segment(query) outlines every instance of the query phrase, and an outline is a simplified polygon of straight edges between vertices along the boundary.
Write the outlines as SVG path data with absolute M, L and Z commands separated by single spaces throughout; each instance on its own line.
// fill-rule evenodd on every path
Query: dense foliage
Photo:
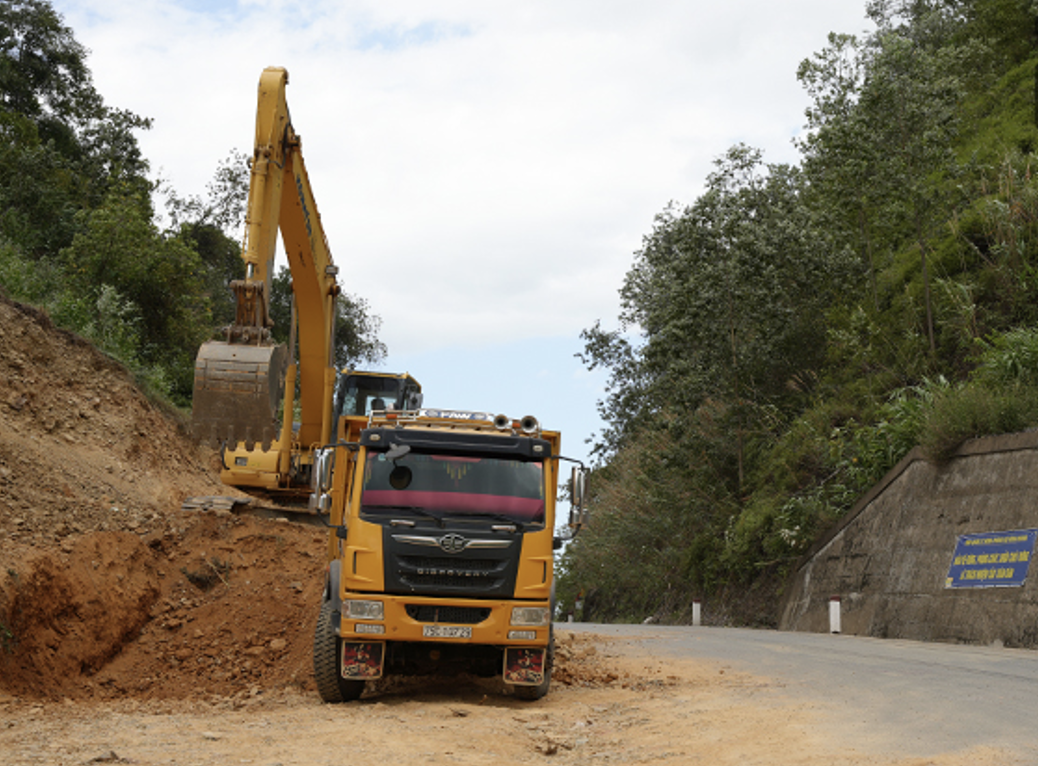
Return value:
M 183 407 L 190 403 L 195 352 L 217 327 L 232 322 L 235 307 L 227 282 L 244 275 L 239 242 L 248 187 L 246 156 L 233 152 L 219 165 L 205 195 L 182 197 L 168 186 L 151 181 L 135 133 L 150 128 L 150 120 L 108 106 L 93 85 L 85 50 L 47 0 L 6 0 L 0 4 L 0 287 L 13 298 L 43 306 L 59 325 L 78 332 L 127 365 L 153 393 Z M 359 296 L 342 296 L 336 333 L 337 361 L 342 366 L 382 360 L 386 349 L 378 339 L 379 320 Z M 291 284 L 284 273 L 273 284 L 280 335 L 288 336 Z M 154 198 L 165 198 L 166 224 L 153 207 Z
M 916 445 L 934 460 L 945 460 L 965 438 L 1038 426 L 1038 130 L 1035 123 L 1036 10 L 1031 0 L 870 0 L 865 9 L 875 27 L 863 38 L 833 33 L 826 48 L 804 61 L 797 74 L 811 100 L 798 166 L 767 165 L 758 150 L 739 145 L 721 155 L 701 197 L 685 208 L 670 204 L 658 215 L 622 286 L 618 330 L 605 330 L 599 322 L 584 332 L 586 365 L 609 371 L 607 398 L 599 404 L 607 426 L 597 445 L 592 526 L 569 544 L 561 559 L 560 602 L 566 611 L 581 599 L 587 617 L 598 619 L 682 619 L 694 598 L 710 598 L 731 621 L 770 623 L 783 577 L 814 540 Z

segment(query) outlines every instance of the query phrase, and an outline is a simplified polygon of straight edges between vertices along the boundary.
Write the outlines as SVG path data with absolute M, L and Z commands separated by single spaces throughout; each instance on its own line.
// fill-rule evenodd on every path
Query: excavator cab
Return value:
M 335 393 L 334 406 L 334 423 L 341 416 L 368 416 L 372 411 L 383 410 L 416 410 L 422 405 L 421 385 L 408 374 L 365 372 L 346 370 L 340 375 Z

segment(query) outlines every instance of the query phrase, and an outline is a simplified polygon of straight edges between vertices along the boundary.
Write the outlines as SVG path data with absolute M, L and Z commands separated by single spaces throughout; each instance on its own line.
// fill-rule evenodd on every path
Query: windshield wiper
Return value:
M 371 506 L 361 505 L 361 512 L 374 514 L 400 511 L 404 511 L 435 520 L 438 524 L 443 525 L 443 516 L 438 514 L 433 513 L 419 506 L 403 505 L 377 505 Z
M 515 518 L 506 514 L 494 512 L 471 512 L 468 511 L 456 513 L 459 518 L 474 518 L 472 517 L 495 519 L 506 523 L 515 527 L 519 532 L 523 532 L 525 527 L 524 523 L 515 519 Z

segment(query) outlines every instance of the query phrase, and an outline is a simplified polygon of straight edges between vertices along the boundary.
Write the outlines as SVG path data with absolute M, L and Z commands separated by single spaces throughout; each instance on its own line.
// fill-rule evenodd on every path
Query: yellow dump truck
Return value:
M 552 666 L 553 558 L 560 541 L 554 534 L 556 498 L 560 467 L 560 434 L 542 429 L 536 419 L 451 410 L 422 409 L 410 412 L 375 411 L 367 418 L 340 418 L 339 442 L 318 453 L 311 504 L 330 516 L 329 563 L 314 645 L 314 671 L 322 699 L 335 702 L 359 698 L 367 681 L 389 674 L 448 673 L 462 671 L 484 676 L 500 675 L 522 699 L 538 699 L 548 691 Z M 573 499 L 569 525 L 575 531 L 584 521 L 584 473 L 575 467 L 570 474 Z

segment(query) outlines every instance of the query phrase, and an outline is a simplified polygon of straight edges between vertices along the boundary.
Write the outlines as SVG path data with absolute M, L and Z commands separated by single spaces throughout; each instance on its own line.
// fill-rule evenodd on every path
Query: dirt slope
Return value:
M 322 575 L 320 531 L 281 522 L 241 518 L 223 512 L 187 513 L 179 511 L 182 498 L 195 494 L 232 494 L 218 482 L 210 451 L 193 443 L 174 419 L 143 398 L 124 369 L 77 337 L 54 328 L 45 314 L 0 298 L 0 694 L 34 697 L 176 697 L 234 693 L 256 686 L 309 685 L 309 643 Z

